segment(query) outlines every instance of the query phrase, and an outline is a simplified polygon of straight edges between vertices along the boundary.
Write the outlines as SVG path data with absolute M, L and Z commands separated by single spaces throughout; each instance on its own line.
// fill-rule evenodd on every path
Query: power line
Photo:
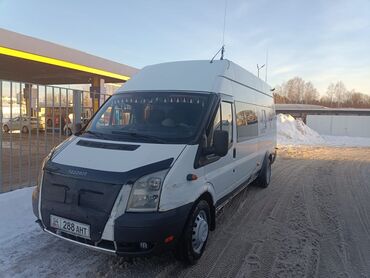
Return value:
M 266 57 L 265 66 L 266 64 L 265 71 L 265 81 L 267 84 L 267 80 L 268 66 L 268 47 L 266 50 Z

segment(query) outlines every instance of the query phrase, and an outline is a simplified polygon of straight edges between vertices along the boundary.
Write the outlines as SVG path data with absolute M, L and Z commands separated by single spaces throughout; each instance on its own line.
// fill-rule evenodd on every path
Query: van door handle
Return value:
M 233 158 L 236 158 L 236 148 L 234 148 L 233 151 Z

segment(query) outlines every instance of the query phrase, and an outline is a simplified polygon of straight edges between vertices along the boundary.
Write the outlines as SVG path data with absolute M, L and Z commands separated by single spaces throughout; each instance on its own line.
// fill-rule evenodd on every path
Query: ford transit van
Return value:
M 97 250 L 124 256 L 153 254 L 168 249 L 174 249 L 177 257 L 193 264 L 202 256 L 210 232 L 216 228 L 216 212 L 234 196 L 253 181 L 262 187 L 268 187 L 271 177 L 271 165 L 275 159 L 276 135 L 275 110 L 271 91 L 268 84 L 229 60 L 214 61 L 191 61 L 166 63 L 145 67 L 105 102 L 83 129 L 52 150 L 43 162 L 38 184 L 33 193 L 33 210 L 42 229 L 53 236 Z

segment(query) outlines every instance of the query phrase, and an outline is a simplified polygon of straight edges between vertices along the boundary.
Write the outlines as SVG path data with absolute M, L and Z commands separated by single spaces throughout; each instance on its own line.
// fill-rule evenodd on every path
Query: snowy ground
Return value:
M 278 115 L 278 133 L 279 153 L 277 161 L 273 166 L 273 177 L 270 185 L 266 190 L 250 186 L 226 206 L 217 220 L 217 230 L 211 233 L 206 251 L 198 264 L 192 267 L 187 267 L 175 261 L 171 253 L 151 258 L 137 258 L 129 260 L 100 253 L 63 241 L 41 231 L 35 221 L 31 206 L 31 193 L 34 188 L 27 188 L 8 193 L 0 194 L 0 277 L 202 277 L 370 277 L 370 148 L 370 139 L 362 138 L 321 136 L 302 123 L 286 115 Z
M 174 260 L 170 253 L 155 257 L 129 260 L 95 252 L 53 237 L 41 231 L 34 221 L 31 206 L 31 187 L 0 195 L 0 277 L 177 277 L 370 277 L 370 182 L 370 148 L 289 147 L 279 152 L 278 158 L 272 169 L 273 176 L 270 186 L 265 189 L 250 186 L 228 204 L 218 218 L 216 231 L 212 232 L 206 251 L 198 264 L 192 267 L 186 267 Z
M 318 133 L 310 128 L 306 125 L 300 120 L 295 120 L 292 116 L 284 114 L 278 114 L 277 117 L 277 138 L 279 147 L 293 146 L 304 145 L 319 146 L 350 147 L 370 147 L 370 138 L 360 137 L 336 136 L 319 135 Z

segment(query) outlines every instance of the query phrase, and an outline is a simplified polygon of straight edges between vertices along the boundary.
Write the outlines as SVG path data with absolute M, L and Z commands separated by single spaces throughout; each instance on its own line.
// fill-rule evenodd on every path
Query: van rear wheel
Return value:
M 178 259 L 183 261 L 189 264 L 195 264 L 199 259 L 202 255 L 204 251 L 208 237 L 210 229 L 210 209 L 208 204 L 205 200 L 201 200 L 194 208 L 191 213 L 188 220 L 186 225 L 182 236 L 175 251 L 175 254 Z

